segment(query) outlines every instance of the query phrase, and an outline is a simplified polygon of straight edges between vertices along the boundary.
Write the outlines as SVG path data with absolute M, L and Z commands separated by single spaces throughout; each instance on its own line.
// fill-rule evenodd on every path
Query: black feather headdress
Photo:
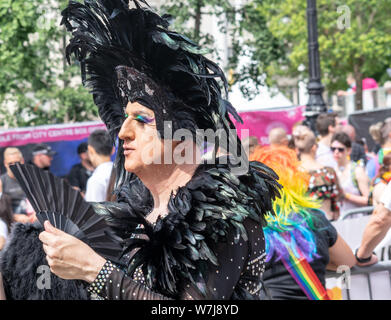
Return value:
M 71 54 L 80 62 L 83 82 L 91 90 L 100 115 L 112 136 L 115 139 L 124 120 L 124 109 L 128 101 L 138 102 L 154 111 L 158 131 L 161 137 L 170 138 L 164 135 L 164 120 L 172 123 L 172 132 L 178 129 L 189 129 L 196 139 L 196 129 L 211 129 L 218 133 L 223 131 L 228 140 L 230 150 L 236 155 L 245 155 L 238 136 L 232 132 L 235 128 L 228 114 L 241 121 L 233 106 L 223 98 L 219 82 L 227 95 L 227 82 L 223 72 L 217 65 L 203 55 L 204 51 L 188 38 L 169 29 L 169 16 L 160 16 L 153 11 L 145 1 L 130 0 L 85 0 L 84 3 L 70 1 L 68 7 L 62 11 L 62 22 L 73 35 L 65 52 L 69 62 Z M 116 185 L 122 184 L 127 175 L 123 168 L 122 144 L 120 142 L 116 167 L 119 168 Z M 136 8 L 129 8 L 132 2 Z

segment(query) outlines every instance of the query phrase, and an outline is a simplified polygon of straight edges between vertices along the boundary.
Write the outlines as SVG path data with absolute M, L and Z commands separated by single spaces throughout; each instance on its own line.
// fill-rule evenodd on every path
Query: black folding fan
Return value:
M 122 248 L 119 242 L 114 240 L 113 232 L 107 224 L 104 218 L 96 213 L 91 204 L 85 201 L 79 192 L 73 188 L 63 179 L 54 176 L 48 171 L 40 169 L 33 165 L 16 163 L 10 166 L 10 168 L 26 195 L 36 213 L 37 218 L 43 227 L 44 221 L 49 220 L 53 226 L 67 233 L 76 237 L 86 243 L 98 253 L 104 257 L 113 261 L 117 261 L 122 252 Z

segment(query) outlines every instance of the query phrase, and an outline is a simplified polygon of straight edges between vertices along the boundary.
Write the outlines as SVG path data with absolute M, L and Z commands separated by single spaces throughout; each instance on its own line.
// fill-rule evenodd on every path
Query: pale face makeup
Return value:
M 137 102 L 133 103 L 129 102 L 125 110 L 125 120 L 118 135 L 120 139 L 124 141 L 123 145 L 125 160 L 125 170 L 136 174 L 141 170 L 146 169 L 149 164 L 153 163 L 163 155 L 163 143 L 159 136 L 156 128 L 156 124 L 154 112 Z

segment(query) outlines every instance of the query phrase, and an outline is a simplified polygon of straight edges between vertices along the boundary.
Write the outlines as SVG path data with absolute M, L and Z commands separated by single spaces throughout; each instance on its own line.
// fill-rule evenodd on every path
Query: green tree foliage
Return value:
M 212 35 L 208 32 L 202 32 L 201 25 L 208 16 L 214 16 L 219 18 L 219 24 L 220 32 L 228 34 L 230 41 L 229 49 L 228 64 L 224 66 L 228 75 L 230 86 L 238 82 L 240 88 L 244 95 L 250 98 L 254 96 L 258 91 L 259 85 L 264 84 L 268 79 L 263 77 L 272 61 L 277 61 L 284 58 L 283 43 L 270 32 L 266 24 L 266 18 L 256 4 L 262 3 L 259 1 L 244 1 L 242 6 L 234 5 L 235 1 L 223 0 L 166 0 L 161 9 L 174 17 L 173 28 L 183 33 L 201 46 L 208 48 L 215 54 L 215 58 L 219 59 L 214 40 Z M 240 65 L 240 57 L 247 57 L 248 63 Z M 249 91 L 248 82 L 255 84 L 255 91 Z
M 80 73 L 77 65 L 68 66 L 65 60 L 64 48 L 66 44 L 65 28 L 59 25 L 61 9 L 66 5 L 66 1 L 36 0 L 32 1 L 16 0 L 1 0 L 0 6 L 0 125 L 7 124 L 12 127 L 19 126 L 26 126 L 96 119 L 97 111 L 91 96 L 82 86 L 80 82 Z
M 283 40 L 275 37 L 268 27 L 268 13 L 261 11 L 259 5 L 262 1 L 248 1 L 239 12 L 239 19 L 232 45 L 233 45 L 233 53 L 230 59 L 231 70 L 235 70 L 232 83 L 238 83 L 243 95 L 251 99 L 258 93 L 260 85 L 267 85 L 271 86 L 275 84 L 272 77 L 267 77 L 268 74 L 273 74 L 273 69 L 271 69 L 274 63 L 283 64 L 285 61 L 285 50 Z M 248 83 L 255 85 L 253 92 L 249 88 Z M 239 58 L 246 59 L 245 63 L 240 64 Z
M 356 105 L 357 109 L 362 109 L 361 80 L 366 77 L 373 77 L 382 82 L 385 78 L 385 72 L 389 64 L 391 56 L 391 23 L 389 16 L 391 5 L 391 0 L 368 0 L 364 1 L 352 0 L 317 0 L 319 46 L 322 76 L 322 82 L 330 92 L 347 88 L 346 77 L 350 72 L 354 75 L 357 85 L 357 96 Z M 272 78 L 279 75 L 303 78 L 307 78 L 308 72 L 308 53 L 306 11 L 306 0 L 265 0 L 257 4 L 257 9 L 263 17 L 268 17 L 267 25 L 273 36 L 283 42 L 286 56 L 285 61 L 274 61 L 267 69 L 268 76 Z M 303 64 L 306 68 L 300 68 Z
M 168 0 L 164 2 L 159 11 L 167 13 L 174 18 L 172 28 L 177 31 L 183 33 L 188 37 L 201 46 L 212 48 L 214 39 L 210 33 L 206 32 L 202 32 L 201 27 L 202 23 L 207 16 L 215 16 L 221 18 L 221 31 L 228 32 L 224 23 L 225 19 L 228 21 L 233 29 L 235 28 L 235 17 L 237 10 L 229 1 L 225 0 Z

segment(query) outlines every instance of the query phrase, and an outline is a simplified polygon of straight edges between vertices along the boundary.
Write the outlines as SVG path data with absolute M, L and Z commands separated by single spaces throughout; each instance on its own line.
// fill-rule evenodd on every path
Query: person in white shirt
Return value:
M 95 130 L 90 135 L 88 139 L 88 154 L 92 164 L 95 169 L 92 175 L 87 182 L 85 197 L 85 200 L 91 202 L 99 202 L 106 201 L 106 195 L 113 164 L 111 160 L 111 156 L 113 152 L 113 148 L 109 134 L 106 130 Z
M 337 164 L 330 149 L 331 139 L 333 135 L 337 130 L 337 126 L 336 115 L 331 113 L 322 113 L 317 117 L 316 124 L 316 129 L 320 136 L 318 143 L 318 148 L 316 154 L 316 161 L 322 165 L 335 169 L 337 168 Z
M 355 254 L 358 262 L 357 265 L 360 266 L 368 266 L 373 264 L 379 261 L 373 251 L 376 247 L 384 238 L 391 227 L 391 182 L 389 182 L 384 192 L 383 193 L 379 203 L 375 208 L 373 213 L 364 231 L 362 240 L 360 248 L 357 249 Z

